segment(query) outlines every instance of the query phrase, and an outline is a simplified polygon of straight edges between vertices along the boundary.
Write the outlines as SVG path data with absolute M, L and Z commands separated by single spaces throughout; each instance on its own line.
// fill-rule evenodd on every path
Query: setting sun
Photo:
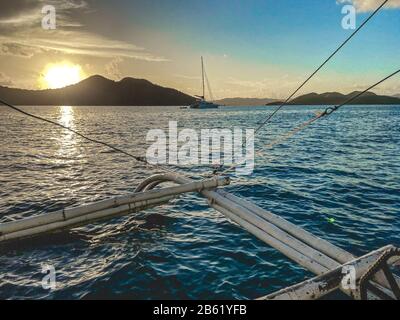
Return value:
M 42 87 L 53 89 L 57 88 L 61 88 L 78 82 L 84 78 L 82 69 L 80 65 L 75 65 L 67 63 L 62 63 L 58 64 L 51 64 L 47 65 L 41 79 Z

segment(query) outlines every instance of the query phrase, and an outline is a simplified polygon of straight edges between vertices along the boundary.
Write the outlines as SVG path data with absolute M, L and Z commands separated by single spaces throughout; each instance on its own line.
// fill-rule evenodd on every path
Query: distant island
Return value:
M 306 94 L 293 99 L 288 105 L 335 105 L 340 104 L 344 102 L 350 98 L 355 96 L 361 92 L 355 91 L 347 95 L 336 92 L 331 92 L 319 94 L 315 93 Z M 381 105 L 400 105 L 400 97 L 392 96 L 378 95 L 372 92 L 368 92 L 352 101 L 350 104 L 353 105 L 361 104 L 368 105 L 380 104 Z M 276 101 L 266 104 L 268 105 L 278 105 L 282 103 L 281 101 Z
M 263 98 L 244 98 L 236 97 L 234 98 L 227 98 L 219 100 L 217 100 L 214 102 L 221 105 L 234 106 L 259 106 L 268 104 L 277 101 L 277 99 Z
M 99 75 L 94 75 L 76 84 L 58 89 L 34 90 L 28 90 L 3 87 L 0 86 L 0 97 L 10 103 L 17 105 L 83 105 L 126 106 L 173 106 L 190 105 L 197 99 L 192 96 L 185 94 L 177 90 L 156 85 L 144 79 L 126 78 L 119 81 L 114 81 Z
M 195 102 L 196 98 L 175 89 L 164 87 L 154 84 L 147 80 L 128 77 L 118 81 L 111 80 L 99 75 L 94 75 L 76 84 L 58 89 L 31 90 L 12 88 L 0 86 L 0 97 L 10 103 L 17 105 L 66 105 L 121 106 L 186 106 Z M 355 91 L 347 95 L 336 92 L 331 92 L 319 94 L 315 93 L 306 94 L 298 97 L 292 100 L 288 105 L 332 105 L 342 103 L 359 92 Z M 246 106 L 277 105 L 282 103 L 276 99 L 264 98 L 238 98 L 227 98 L 215 101 L 217 104 L 229 106 Z M 374 93 L 370 92 L 358 98 L 350 104 L 396 104 L 400 105 L 400 94 L 393 96 L 378 95 Z

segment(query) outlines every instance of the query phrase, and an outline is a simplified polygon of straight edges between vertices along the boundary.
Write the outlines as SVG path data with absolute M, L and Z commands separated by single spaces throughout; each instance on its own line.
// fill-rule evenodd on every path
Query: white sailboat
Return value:
M 219 105 L 216 104 L 210 101 L 206 101 L 205 96 L 205 73 L 204 66 L 203 57 L 201 57 L 202 78 L 202 96 L 197 96 L 195 97 L 199 98 L 194 104 L 190 105 L 191 110 L 192 109 L 212 109 L 219 108 Z M 211 94 L 210 87 L 209 89 L 209 90 Z

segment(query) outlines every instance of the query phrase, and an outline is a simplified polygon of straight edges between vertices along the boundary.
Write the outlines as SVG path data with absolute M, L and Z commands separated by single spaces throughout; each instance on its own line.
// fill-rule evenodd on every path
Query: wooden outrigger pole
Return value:
M 37 216 L 4 223 L 0 223 L 0 242 L 35 236 L 49 232 L 58 231 L 92 223 L 99 220 L 108 219 L 128 214 L 167 203 L 169 201 L 184 193 L 198 191 L 205 189 L 212 188 L 229 184 L 229 178 L 216 178 L 212 179 L 199 181 L 192 181 L 186 184 L 158 190 L 150 190 L 145 192 L 135 193 L 129 195 L 101 201 L 92 204 L 74 208 L 65 209 Z
M 351 297 L 357 299 L 400 299 L 400 278 L 391 273 L 389 266 L 399 261 L 400 255 L 399 250 L 392 246 L 384 247 L 358 259 L 350 253 L 316 236 L 280 217 L 265 210 L 252 203 L 217 188 L 231 183 L 228 178 L 214 178 L 200 181 L 196 181 L 174 173 L 167 173 L 152 176 L 146 179 L 138 186 L 133 194 L 99 202 L 90 205 L 58 211 L 38 216 L 0 224 L 0 242 L 15 240 L 61 230 L 92 223 L 101 219 L 108 219 L 164 204 L 184 193 L 191 192 L 198 192 L 208 199 L 209 205 L 243 228 L 303 267 L 317 275 L 317 277 L 286 289 L 260 299 L 317 299 L 334 290 L 339 289 Z M 351 289 L 341 286 L 341 281 L 343 277 L 342 271 L 345 266 L 353 266 L 356 274 L 354 280 L 356 287 Z M 163 182 L 173 182 L 179 186 L 157 189 L 153 189 Z
M 367 254 L 359 258 L 355 259 L 332 270 L 324 274 L 289 287 L 261 298 L 258 300 L 312 300 L 320 298 L 329 293 L 340 288 L 343 284 L 343 270 L 351 268 L 355 271 L 353 280 L 355 284 L 352 289 L 345 281 L 349 296 L 355 299 L 364 299 L 368 298 L 368 290 L 371 290 L 378 297 L 382 299 L 393 299 L 392 295 L 388 295 L 383 291 L 378 290 L 368 282 L 376 273 L 387 268 L 387 263 L 394 263 L 389 261 L 392 257 L 399 257 L 400 253 L 399 249 L 389 245 Z M 385 272 L 390 287 L 396 299 L 400 299 L 400 292 L 398 284 L 393 276 Z

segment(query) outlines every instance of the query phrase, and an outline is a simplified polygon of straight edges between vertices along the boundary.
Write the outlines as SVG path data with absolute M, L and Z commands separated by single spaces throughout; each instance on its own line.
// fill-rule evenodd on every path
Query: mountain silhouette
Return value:
M 360 93 L 359 91 L 355 91 L 347 95 L 336 92 L 329 92 L 320 94 L 314 93 L 306 94 L 293 99 L 291 102 L 287 103 L 289 105 L 335 105 L 340 104 L 353 97 Z M 378 95 L 372 92 L 367 92 L 350 103 L 351 105 L 364 104 L 368 105 L 373 104 L 396 104 L 400 105 L 400 98 L 389 96 L 382 95 Z M 268 103 L 267 105 L 278 105 L 283 102 L 275 101 L 277 102 Z
M 16 105 L 84 105 L 123 106 L 127 105 L 144 106 L 155 106 L 188 105 L 194 102 L 196 99 L 177 90 L 156 85 L 146 80 L 127 77 L 119 81 L 114 81 L 99 75 L 94 75 L 76 84 L 58 89 L 34 90 L 27 90 L 4 87 L 0 86 L 0 97 L 6 101 Z
M 71 105 L 134 106 L 182 106 L 189 105 L 195 102 L 196 98 L 174 89 L 164 87 L 154 84 L 147 80 L 127 77 L 119 81 L 111 80 L 99 75 L 94 75 L 76 84 L 58 89 L 31 90 L 12 88 L 0 86 L 0 97 L 4 100 L 12 104 L 19 105 Z M 287 104 L 292 105 L 334 105 L 342 103 L 360 92 L 356 91 L 346 95 L 336 92 L 329 92 L 320 94 L 314 93 L 305 94 L 294 99 Z M 351 104 L 400 104 L 400 96 L 386 96 L 368 92 L 353 101 Z M 277 105 L 282 102 L 273 99 L 245 98 L 227 98 L 218 101 L 219 104 L 226 105 Z

